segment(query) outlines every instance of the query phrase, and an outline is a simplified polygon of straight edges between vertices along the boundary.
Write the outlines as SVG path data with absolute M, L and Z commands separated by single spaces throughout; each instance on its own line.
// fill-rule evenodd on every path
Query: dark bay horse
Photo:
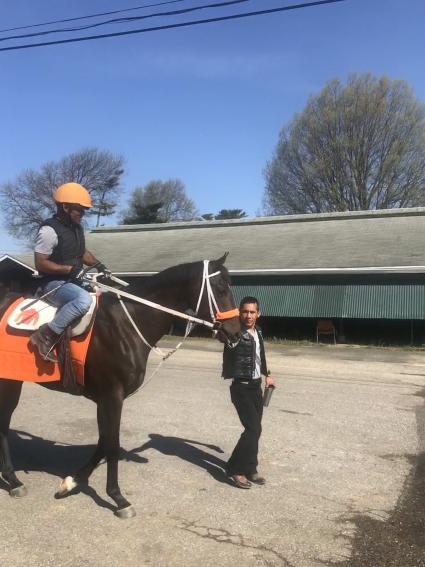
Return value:
M 64 496 L 81 483 L 87 483 L 92 472 L 102 459 L 107 458 L 107 479 L 106 492 L 117 505 L 116 515 L 122 518 L 134 516 L 135 512 L 129 501 L 122 496 L 118 481 L 118 469 L 120 424 L 123 403 L 127 396 L 135 392 L 143 383 L 150 348 L 141 340 L 114 294 L 106 293 L 101 295 L 85 366 L 85 383 L 83 395 L 96 403 L 99 437 L 96 449 L 89 461 L 75 473 L 62 481 L 59 494 Z M 199 317 L 211 321 L 211 310 L 215 317 L 217 308 L 222 313 L 231 313 L 235 306 L 230 287 L 230 278 L 224 264 L 226 256 L 208 263 L 202 261 L 173 267 L 148 278 L 144 282 L 130 286 L 126 291 L 175 310 L 197 312 Z M 8 436 L 11 418 L 20 398 L 22 381 L 0 379 L 0 466 L 2 477 L 8 486 L 11 496 L 20 497 L 26 495 L 26 488 L 16 476 L 9 451 Z M 148 343 L 153 346 L 169 330 L 173 317 L 167 313 L 124 299 L 125 306 Z M 233 313 L 233 317 L 223 319 L 221 329 L 229 341 L 234 341 L 240 333 L 239 319 Z M 44 387 L 64 392 L 59 382 L 43 383 Z M 7 300 L 0 311 L 0 316 L 11 302 Z M 211 308 L 211 294 L 216 306 Z

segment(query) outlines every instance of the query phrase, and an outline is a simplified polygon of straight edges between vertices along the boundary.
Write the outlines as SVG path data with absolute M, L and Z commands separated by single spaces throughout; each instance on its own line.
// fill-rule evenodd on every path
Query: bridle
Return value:
M 239 316 L 239 310 L 236 308 L 224 311 L 220 311 L 219 307 L 214 294 L 211 284 L 211 278 L 221 274 L 220 270 L 209 274 L 209 260 L 203 260 L 203 274 L 201 287 L 196 307 L 195 314 L 197 316 L 204 293 L 206 288 L 207 297 L 211 320 L 216 323 Z

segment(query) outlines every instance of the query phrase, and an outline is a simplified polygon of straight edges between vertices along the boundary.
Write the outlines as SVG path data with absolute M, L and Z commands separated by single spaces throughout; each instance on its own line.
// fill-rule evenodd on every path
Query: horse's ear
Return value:
M 221 266 L 224 265 L 225 262 L 227 257 L 229 254 L 228 250 L 227 252 L 224 253 L 223 256 L 218 259 L 214 261 L 217 265 Z

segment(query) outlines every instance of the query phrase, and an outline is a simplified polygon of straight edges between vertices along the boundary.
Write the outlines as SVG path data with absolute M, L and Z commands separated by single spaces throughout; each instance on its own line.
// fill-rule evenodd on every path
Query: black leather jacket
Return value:
M 246 329 L 242 334 L 237 344 L 232 348 L 225 345 L 223 353 L 223 364 L 222 375 L 224 379 L 247 380 L 254 378 L 255 368 L 255 351 L 256 347 L 254 337 Z M 261 375 L 268 376 L 269 372 L 267 368 L 263 338 L 260 328 L 256 325 L 256 330 L 258 334 L 260 346 L 261 366 Z

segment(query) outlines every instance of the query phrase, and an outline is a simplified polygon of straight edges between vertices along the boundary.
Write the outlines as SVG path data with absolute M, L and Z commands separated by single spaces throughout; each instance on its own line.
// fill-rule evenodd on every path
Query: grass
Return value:
M 425 351 L 425 345 L 409 345 L 400 343 L 400 344 L 395 343 L 389 344 L 379 340 L 375 342 L 373 341 L 362 343 L 337 343 L 335 346 L 332 342 L 326 343 L 321 342 L 317 343 L 316 341 L 303 339 L 299 340 L 293 339 L 284 339 L 276 337 L 266 337 L 265 341 L 274 345 L 308 347 L 340 347 L 342 346 L 346 348 L 367 348 L 390 349 L 413 351 Z
M 309 348 L 316 347 L 325 348 L 332 347 L 357 348 L 365 348 L 386 349 L 390 350 L 395 349 L 416 352 L 421 352 L 425 351 L 425 345 L 409 345 L 400 343 L 400 344 L 395 343 L 389 344 L 379 340 L 361 343 L 338 343 L 335 346 L 333 342 L 326 343 L 322 342 L 317 343 L 315 340 L 303 339 L 286 339 L 273 336 L 274 337 L 265 337 L 265 342 L 272 345 L 287 347 L 302 347 Z M 191 336 L 186 340 L 198 342 L 201 342 L 217 340 L 211 337 L 193 337 Z M 183 337 L 175 335 L 164 335 L 161 340 L 165 340 L 179 342 Z

